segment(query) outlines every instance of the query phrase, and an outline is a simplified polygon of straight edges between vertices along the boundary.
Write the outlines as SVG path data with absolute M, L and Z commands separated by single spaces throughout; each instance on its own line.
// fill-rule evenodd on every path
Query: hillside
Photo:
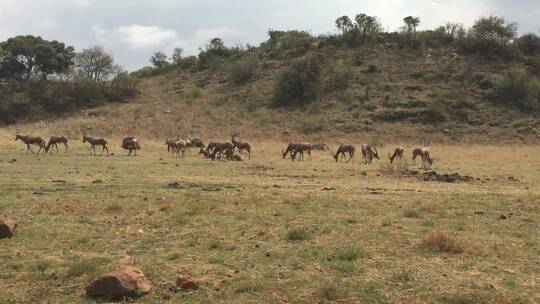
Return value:
M 19 127 L 24 133 L 33 133 L 38 128 L 50 133 L 67 133 L 75 138 L 82 126 L 92 127 L 94 133 L 115 137 L 133 134 L 149 139 L 162 140 L 179 134 L 205 137 L 227 137 L 234 132 L 250 138 L 280 138 L 282 128 L 287 127 L 296 139 L 367 138 L 374 141 L 382 140 L 408 142 L 426 139 L 445 141 L 484 142 L 537 141 L 540 135 L 540 122 L 531 111 L 521 111 L 491 100 L 494 83 L 502 72 L 517 64 L 515 61 L 492 57 L 464 54 L 452 46 L 403 48 L 398 39 L 389 35 L 377 43 L 368 43 L 352 48 L 328 43 L 329 39 L 310 38 L 308 45 L 300 49 L 296 46 L 263 43 L 260 47 L 243 49 L 222 58 L 206 60 L 207 67 L 196 65 L 151 70 L 156 76 L 140 77 L 138 85 L 139 95 L 129 103 L 112 104 L 49 120 L 31 123 L 21 123 L 10 126 L 9 131 Z M 317 96 L 297 107 L 278 107 L 273 103 L 275 82 L 285 70 L 300 62 L 314 62 L 320 74 L 316 87 Z M 237 74 L 245 70 L 250 73 L 239 81 Z

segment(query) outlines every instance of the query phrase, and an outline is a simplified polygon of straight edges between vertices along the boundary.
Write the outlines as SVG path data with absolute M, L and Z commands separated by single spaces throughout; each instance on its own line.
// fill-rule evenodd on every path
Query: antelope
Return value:
M 167 140 L 165 143 L 165 144 L 167 147 L 167 151 L 172 153 L 174 154 L 175 152 L 174 147 L 176 147 L 176 141 L 178 140 L 170 139 L 172 140 Z
M 351 159 L 354 159 L 355 155 L 356 148 L 352 145 L 340 145 L 337 150 L 335 154 L 331 153 L 331 154 L 337 163 L 338 161 L 339 156 L 341 153 L 341 159 L 345 158 L 346 163 L 347 162 L 351 161 Z M 349 155 L 349 160 L 346 159 L 346 154 L 344 153 L 348 153 Z
M 134 137 L 127 137 L 123 139 L 122 144 L 122 148 L 126 150 L 129 150 L 128 156 L 132 154 L 132 151 L 135 151 L 134 156 L 138 155 L 137 154 L 137 150 L 141 150 L 140 149 L 139 141 Z
M 208 151 L 201 147 L 199 153 L 200 156 L 202 154 L 205 158 L 209 159 L 211 158 L 211 154 Z
M 240 154 L 243 150 L 246 150 L 248 154 L 248 159 L 250 159 L 251 149 L 252 145 L 246 142 L 241 142 L 235 139 L 240 134 L 234 134 L 232 137 L 231 141 L 238 150 Z
M 223 155 L 227 156 L 227 153 L 230 153 L 230 156 L 232 156 L 235 148 L 234 144 L 233 144 L 229 142 L 224 142 L 226 143 L 216 143 L 211 153 L 211 157 L 213 161 L 214 161 L 217 154 Z
M 180 152 L 183 159 L 185 156 L 185 152 L 188 146 L 188 142 L 185 140 L 177 140 L 172 146 L 174 155 L 177 157 L 180 157 Z
M 373 159 L 373 158 L 380 159 L 378 155 L 378 152 L 376 148 L 371 146 L 367 144 L 363 144 L 362 147 L 362 153 L 364 161 L 364 164 L 371 164 Z
M 19 134 L 19 130 L 16 130 L 16 136 L 15 141 L 20 140 L 27 145 L 27 154 L 30 150 L 33 154 L 37 154 L 31 149 L 30 145 L 36 145 L 40 148 L 37 152 L 38 155 L 41 150 L 46 152 L 45 147 L 45 142 L 41 137 L 37 136 L 32 136 L 26 135 L 24 136 Z
M 282 127 L 281 135 L 284 136 L 289 136 L 290 134 L 289 130 L 285 127 L 283 129 Z
M 57 153 L 59 152 L 58 149 L 58 144 L 60 143 L 64 145 L 65 147 L 65 153 L 69 152 L 68 151 L 68 138 L 65 136 L 51 136 L 47 145 L 45 148 L 45 152 L 47 153 L 51 149 L 54 147 L 55 148 Z M 52 154 L 52 150 L 51 150 L 51 154 Z
M 427 169 L 431 168 L 433 161 L 433 160 L 430 156 L 430 152 L 429 147 L 424 146 L 426 147 L 419 148 L 415 148 L 412 153 L 412 156 L 413 164 L 416 164 L 416 159 L 419 155 L 420 156 L 422 160 L 422 167 L 427 170 Z
M 193 147 L 201 148 L 205 148 L 206 147 L 201 139 L 197 138 L 192 138 L 194 139 L 190 139 L 191 143 Z
M 107 151 L 107 155 L 109 155 L 109 151 L 107 146 L 108 142 L 106 139 L 102 138 L 96 138 L 87 136 L 87 132 L 89 129 L 85 130 L 83 130 L 83 143 L 88 142 L 91 146 L 91 150 L 92 148 L 93 155 L 96 155 L 95 146 L 102 146 L 102 150 L 100 156 L 104 153 L 105 149 Z
M 312 160 L 311 155 L 312 148 L 312 144 L 304 142 L 300 142 L 302 143 L 289 143 L 289 144 L 285 150 L 282 149 L 282 155 L 284 160 L 289 152 L 293 161 L 295 159 L 297 154 L 300 153 L 299 161 L 300 160 L 304 160 L 304 152 L 307 152 L 309 156 L 309 160 Z
M 392 155 L 389 153 L 388 155 L 391 165 L 395 159 L 396 159 L 400 161 L 402 160 L 404 151 L 403 147 L 399 146 L 397 147 L 396 147 Z

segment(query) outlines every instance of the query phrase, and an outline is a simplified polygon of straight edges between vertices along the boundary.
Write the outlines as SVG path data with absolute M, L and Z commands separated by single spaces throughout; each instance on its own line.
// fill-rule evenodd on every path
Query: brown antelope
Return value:
M 122 148 L 126 150 L 129 150 L 128 156 L 132 154 L 132 151 L 135 151 L 134 154 L 135 157 L 137 154 L 137 150 L 140 150 L 140 145 L 138 139 L 134 137 L 127 137 L 123 139 L 122 144 Z
M 312 160 L 311 155 L 312 148 L 312 144 L 304 142 L 300 142 L 302 143 L 289 143 L 289 144 L 285 150 L 282 149 L 282 155 L 284 160 L 288 154 L 290 154 L 292 160 L 295 160 L 297 154 L 299 153 L 300 155 L 298 160 L 304 160 L 304 152 L 307 152 L 309 156 L 309 160 Z
M 103 138 L 99 138 L 91 137 L 87 136 L 87 131 L 91 129 L 85 129 L 87 130 L 83 130 L 83 143 L 88 142 L 91 146 L 92 154 L 96 156 L 95 146 L 102 146 L 102 150 L 100 156 L 104 153 L 105 149 L 107 151 L 107 155 L 109 155 L 109 150 L 107 146 L 108 142 L 107 140 Z
M 173 153 L 174 155 L 175 151 L 173 148 L 174 147 L 176 147 L 176 141 L 178 140 L 172 139 L 165 141 L 165 146 L 167 146 L 167 151 Z
M 202 154 L 205 158 L 209 159 L 211 158 L 211 154 L 205 149 L 201 147 L 199 153 L 200 156 Z
M 341 153 L 341 159 L 345 159 L 346 162 L 348 162 L 355 158 L 355 154 L 356 148 L 352 145 L 340 145 L 337 150 L 335 154 L 331 153 L 331 154 L 337 163 L 340 155 Z M 349 158 L 347 161 L 346 156 L 345 152 L 349 154 Z
M 362 144 L 362 155 L 364 160 L 364 164 L 371 164 L 373 159 L 373 158 L 380 159 L 378 155 L 378 152 L 376 148 L 371 146 L 367 144 Z
M 248 154 L 248 159 L 250 159 L 251 149 L 251 144 L 246 142 L 241 142 L 237 140 L 236 141 L 236 137 L 240 134 L 234 134 L 232 137 L 231 141 L 238 150 L 240 154 L 245 149 Z
M 412 156 L 413 164 L 416 164 L 416 159 L 419 155 L 420 156 L 422 160 L 422 168 L 427 169 L 425 170 L 430 169 L 433 163 L 433 159 L 430 156 L 430 151 L 429 147 L 423 147 L 421 148 L 415 148 L 412 153 Z
M 37 136 L 32 136 L 26 135 L 24 136 L 19 134 L 19 130 L 16 130 L 16 136 L 15 141 L 20 140 L 27 145 L 27 154 L 30 150 L 33 154 L 37 154 L 31 149 L 30 145 L 36 145 L 40 148 L 37 152 L 38 155 L 43 149 L 44 153 L 46 152 L 45 146 L 45 142 L 41 137 Z
M 191 143 L 193 147 L 202 148 L 206 148 L 206 145 L 205 147 L 204 143 L 201 139 L 197 138 L 192 138 L 194 139 L 190 139 Z
M 234 153 L 235 145 L 230 142 L 227 142 L 223 143 L 216 143 L 213 149 L 212 148 L 211 157 L 213 161 L 214 161 L 217 154 L 223 155 L 227 156 L 227 153 L 229 153 L 231 157 Z
M 52 149 L 53 147 L 56 148 L 56 152 L 58 153 L 59 152 L 58 148 L 58 144 L 63 144 L 65 147 L 65 153 L 69 152 L 68 151 L 68 138 L 65 136 L 51 136 L 45 149 L 45 152 L 48 153 L 50 149 L 52 155 Z
M 399 161 L 401 161 L 403 157 L 404 152 L 404 148 L 400 146 L 399 146 L 397 147 L 396 147 L 392 155 L 389 152 L 388 156 L 391 164 L 393 163 L 393 161 L 397 159 Z

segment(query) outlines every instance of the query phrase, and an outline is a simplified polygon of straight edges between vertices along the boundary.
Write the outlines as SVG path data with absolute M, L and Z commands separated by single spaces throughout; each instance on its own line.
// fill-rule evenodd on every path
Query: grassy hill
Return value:
M 45 121 L 12 125 L 8 130 L 19 128 L 25 133 L 66 133 L 75 138 L 82 126 L 92 127 L 95 134 L 112 137 L 134 134 L 146 139 L 161 140 L 181 134 L 208 138 L 227 137 L 234 132 L 253 139 L 280 138 L 280 130 L 285 127 L 292 131 L 292 139 L 327 140 L 349 138 L 361 138 L 376 141 L 390 141 L 409 142 L 423 139 L 484 142 L 537 141 L 540 135 L 539 121 L 533 109 L 521 109 L 510 102 L 496 100 L 495 90 L 502 78 L 512 70 L 530 68 L 522 61 L 494 56 L 467 54 L 454 45 L 405 47 L 398 36 L 387 34 L 375 43 L 366 43 L 353 47 L 342 46 L 328 37 L 306 37 L 298 32 L 284 32 L 284 36 L 292 35 L 294 39 L 264 43 L 257 47 L 229 49 L 226 55 L 201 52 L 198 59 L 188 58 L 179 66 L 169 65 L 162 68 L 148 68 L 135 73 L 139 78 L 138 89 L 140 94 L 129 103 L 112 104 Z M 316 73 L 316 80 L 303 79 L 300 84 L 308 93 L 291 106 L 282 106 L 275 90 L 295 90 L 291 87 L 277 88 L 280 78 L 286 87 L 294 81 L 282 78 L 301 68 L 304 73 Z

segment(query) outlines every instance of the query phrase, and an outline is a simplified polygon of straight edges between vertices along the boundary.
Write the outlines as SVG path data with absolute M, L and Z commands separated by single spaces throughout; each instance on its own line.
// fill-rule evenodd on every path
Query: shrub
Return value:
M 243 83 L 251 79 L 255 73 L 257 68 L 257 62 L 253 59 L 246 59 L 237 61 L 232 64 L 230 72 L 230 76 L 233 81 L 237 83 Z
M 421 246 L 425 249 L 432 252 L 439 253 L 452 253 L 456 254 L 464 252 L 464 247 L 460 241 L 453 237 L 448 235 L 441 231 L 436 231 L 430 233 L 424 237 L 422 241 Z
M 518 66 L 515 66 L 503 72 L 500 76 L 496 78 L 493 97 L 496 101 L 519 109 L 523 111 L 538 111 L 540 108 L 540 81 L 523 68 Z
M 307 104 L 317 97 L 317 89 L 319 84 L 321 60 L 319 54 L 311 57 L 298 60 L 279 74 L 274 84 L 273 97 L 273 103 L 277 106 L 298 106 Z
M 323 131 L 325 126 L 325 125 L 322 120 L 314 118 L 310 118 L 303 121 L 299 124 L 298 128 L 302 133 L 306 134 L 310 134 Z
M 532 56 L 535 55 L 540 54 L 540 37 L 533 33 L 532 33 L 521 36 L 517 41 L 517 45 L 518 45 L 520 50 L 526 55 Z
M 309 233 L 303 228 L 293 228 L 295 229 L 288 230 L 286 233 L 286 239 L 290 241 L 298 241 L 307 240 L 309 237 Z
M 349 80 L 351 76 L 351 69 L 346 66 L 341 61 L 332 65 L 325 71 L 323 79 L 324 79 L 324 88 L 329 91 L 339 91 L 344 92 L 349 86 Z
M 360 258 L 364 258 L 366 255 L 364 252 L 359 250 L 355 248 L 350 247 L 342 250 L 338 252 L 335 256 L 336 260 L 351 262 L 356 260 Z
M 448 107 L 447 106 L 443 101 L 439 100 L 435 100 L 427 104 L 427 107 L 423 115 L 423 118 L 424 122 L 429 123 L 434 123 L 443 122 L 447 120 L 448 111 Z

